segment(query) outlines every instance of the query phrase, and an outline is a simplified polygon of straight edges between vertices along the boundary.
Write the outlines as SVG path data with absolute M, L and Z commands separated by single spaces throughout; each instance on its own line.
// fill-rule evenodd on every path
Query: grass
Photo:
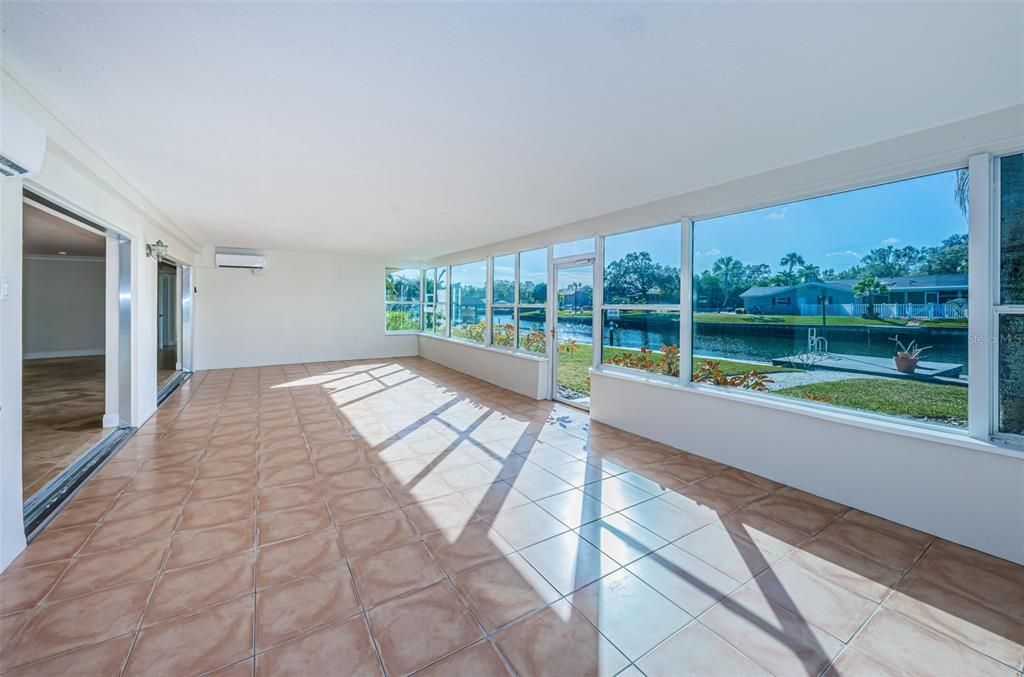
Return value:
M 957 385 L 927 383 L 918 381 L 875 378 L 857 378 L 781 389 L 776 394 L 799 399 L 811 399 L 842 407 L 885 414 L 937 421 L 962 426 L 967 424 L 968 389 Z
M 764 315 L 702 312 L 704 313 L 694 313 L 694 322 L 759 325 L 778 324 L 801 326 L 821 326 L 821 316 L 783 315 Z M 882 318 L 870 319 L 852 316 L 827 316 L 826 326 L 846 327 L 865 326 L 883 326 L 904 327 L 909 323 L 907 319 Z M 937 320 L 923 320 L 919 323 L 924 327 L 967 328 L 967 319 L 939 319 Z
M 589 392 L 589 369 L 592 365 L 593 355 L 592 346 L 587 344 L 578 344 L 576 349 L 570 353 L 563 352 L 558 354 L 558 375 L 559 383 L 578 392 Z M 796 369 L 714 358 L 694 357 L 692 361 L 694 369 L 706 359 L 714 359 L 720 362 L 720 369 L 728 375 L 748 372 L 755 369 L 763 373 L 772 373 L 800 371 Z M 615 355 L 635 353 L 639 351 L 633 349 L 619 348 L 606 348 L 603 356 L 606 361 Z

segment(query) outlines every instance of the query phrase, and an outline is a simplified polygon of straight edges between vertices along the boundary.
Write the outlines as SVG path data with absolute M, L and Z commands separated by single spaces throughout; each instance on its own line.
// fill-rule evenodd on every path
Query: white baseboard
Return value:
M 101 356 L 105 354 L 105 349 L 101 348 L 93 348 L 95 349 L 73 350 L 24 353 L 22 358 L 27 360 L 46 359 L 66 357 L 97 356 Z

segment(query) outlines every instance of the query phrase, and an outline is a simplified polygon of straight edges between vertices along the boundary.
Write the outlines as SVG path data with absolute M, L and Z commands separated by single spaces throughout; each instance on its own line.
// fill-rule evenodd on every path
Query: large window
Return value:
M 679 376 L 681 230 L 679 223 L 673 223 L 604 237 L 604 257 L 601 358 L 603 363 L 670 376 Z
M 999 163 L 999 258 L 1000 264 L 997 314 L 998 320 L 998 377 L 997 432 L 1018 435 L 1024 434 L 1024 153 L 1002 158 Z
M 536 353 L 546 353 L 546 310 L 548 287 L 548 265 L 546 248 L 521 252 L 518 256 L 518 292 L 516 332 L 519 349 Z
M 694 313 L 692 317 L 694 380 L 725 387 L 769 392 L 791 398 L 963 428 L 967 423 L 968 385 L 966 170 L 958 170 L 696 222 L 693 226 Z
M 491 300 L 491 344 L 498 347 L 511 349 L 515 347 L 515 298 L 516 294 L 515 273 L 515 264 L 516 258 L 514 254 L 492 257 Z
M 406 331 L 417 332 L 421 330 L 421 311 L 422 307 L 421 286 L 421 270 L 415 269 L 386 268 L 385 291 L 386 330 L 392 332 L 401 332 Z
M 435 335 L 447 336 L 448 332 L 448 308 L 449 304 L 448 275 L 448 267 L 438 267 L 437 270 L 435 286 L 435 313 L 433 327 Z
M 487 270 L 486 261 L 479 261 L 451 267 L 451 336 L 457 338 L 483 344 L 486 339 L 486 284 Z

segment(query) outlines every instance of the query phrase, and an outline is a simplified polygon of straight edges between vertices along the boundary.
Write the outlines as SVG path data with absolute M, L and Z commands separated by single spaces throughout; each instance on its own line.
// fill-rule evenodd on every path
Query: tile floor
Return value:
M 596 424 L 576 410 L 526 399 L 417 358 L 227 370 L 196 374 L 99 473 L 0 578 L 0 673 L 16 675 L 336 675 L 677 675 L 852 674 L 1019 675 L 1024 665 L 1024 568 L 750 474 Z
M 105 404 L 104 356 L 86 356 L 81 357 L 28 360 L 23 361 L 23 496 L 30 497 L 114 429 L 101 427 Z

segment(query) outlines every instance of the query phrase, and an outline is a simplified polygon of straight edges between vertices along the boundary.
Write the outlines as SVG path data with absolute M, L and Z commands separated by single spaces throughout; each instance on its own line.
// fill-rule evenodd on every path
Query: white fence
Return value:
M 876 303 L 873 310 L 877 316 L 883 318 L 922 319 L 966 319 L 968 315 L 967 304 L 953 303 L 901 304 L 883 303 Z M 824 309 L 827 316 L 852 316 L 859 317 L 868 314 L 869 305 L 865 303 L 854 303 L 850 304 L 827 304 Z M 800 304 L 800 314 L 806 316 L 817 316 L 822 314 L 822 306 L 818 304 Z

